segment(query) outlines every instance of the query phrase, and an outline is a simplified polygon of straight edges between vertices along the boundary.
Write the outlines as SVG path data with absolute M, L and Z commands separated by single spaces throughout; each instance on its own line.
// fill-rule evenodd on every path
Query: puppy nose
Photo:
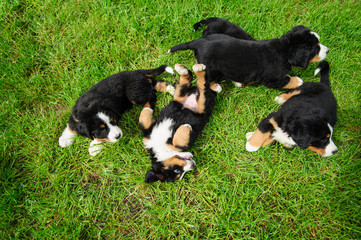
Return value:
M 326 54 L 328 54 L 329 50 L 327 47 Z
M 115 136 L 115 139 L 119 139 L 122 135 L 123 134 L 117 134 L 119 135 Z
M 338 149 L 334 150 L 333 149 L 332 154 L 333 154 L 339 151 L 338 150 Z

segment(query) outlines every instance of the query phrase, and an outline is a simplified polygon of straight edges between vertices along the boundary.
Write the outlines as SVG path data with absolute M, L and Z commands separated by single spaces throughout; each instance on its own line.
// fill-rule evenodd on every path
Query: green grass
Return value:
M 360 105 L 361 93 L 360 2 L 351 0 L 339 1 L 283 1 L 279 0 L 263 1 L 188 1 L 110 1 L 45 1 L 31 0 L 25 1 L 5 0 L 0 3 L 0 217 L 0 239 L 7 239 L 190 239 L 361 239 L 361 150 Z M 296 25 L 302 24 L 319 33 L 322 43 L 331 49 L 327 58 L 331 66 L 331 85 L 338 102 L 338 121 L 334 129 L 334 140 L 340 151 L 328 159 L 298 148 L 290 150 L 276 144 L 252 153 L 245 151 L 245 134 L 256 129 L 260 120 L 279 107 L 272 99 L 283 91 L 268 89 L 262 86 L 238 88 L 227 82 L 222 82 L 224 91 L 217 96 L 217 103 L 210 121 L 192 149 L 197 167 L 182 180 L 172 184 L 164 183 L 144 184 L 144 175 L 150 167 L 150 159 L 142 143 L 142 135 L 136 123 L 142 106 L 135 107 L 124 115 L 120 123 L 124 136 L 118 143 L 106 145 L 101 154 L 92 158 L 87 151 L 90 140 L 78 136 L 75 144 L 65 149 L 59 148 L 58 139 L 65 126 L 72 107 L 79 96 L 100 80 L 121 70 L 131 70 L 157 67 L 163 63 L 172 66 L 179 62 L 190 68 L 195 62 L 192 51 L 165 54 L 173 45 L 200 37 L 202 32 L 193 32 L 192 24 L 211 15 L 225 18 L 241 26 L 258 40 L 279 37 Z M 306 69 L 294 69 L 292 73 L 307 81 L 320 81 L 312 75 L 317 65 L 313 64 Z M 171 95 L 159 92 L 157 112 L 171 100 Z M 176 81 L 176 77 L 165 74 L 161 77 L 172 84 Z

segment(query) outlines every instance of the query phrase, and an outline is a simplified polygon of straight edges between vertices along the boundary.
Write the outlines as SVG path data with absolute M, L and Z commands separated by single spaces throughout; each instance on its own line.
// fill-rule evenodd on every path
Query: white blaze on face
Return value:
M 117 126 L 110 123 L 110 117 L 105 114 L 100 112 L 97 115 L 107 126 L 109 130 L 108 136 L 107 136 L 110 142 L 114 142 L 118 141 L 118 139 L 122 136 L 122 132 L 120 128 Z
M 331 135 L 329 139 L 329 143 L 325 148 L 325 154 L 321 156 L 327 157 L 333 155 L 333 153 L 337 151 L 337 147 L 332 140 L 333 130 L 332 126 L 329 123 L 328 126 L 331 132 Z
M 318 46 L 320 46 L 320 50 L 318 54 L 319 58 L 320 58 L 319 61 L 323 61 L 321 60 L 325 59 L 329 49 L 325 46 L 321 44 Z M 318 40 L 319 42 L 320 40 L 320 36 L 315 32 L 311 31 L 310 33 L 315 36 Z

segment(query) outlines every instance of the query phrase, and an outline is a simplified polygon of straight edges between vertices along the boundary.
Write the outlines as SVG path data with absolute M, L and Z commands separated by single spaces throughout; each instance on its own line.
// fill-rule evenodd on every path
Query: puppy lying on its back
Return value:
M 333 128 L 337 120 L 337 104 L 329 83 L 329 64 L 325 61 L 320 63 L 316 70 L 315 75 L 320 71 L 321 73 L 321 79 L 319 83 L 309 82 L 305 83 L 298 88 L 282 94 L 276 97 L 276 101 L 282 105 L 280 109 L 276 112 L 269 114 L 267 118 L 263 119 L 255 132 L 247 133 L 247 140 L 246 149 L 249 151 L 256 151 L 262 146 L 267 145 L 275 140 L 288 147 L 293 147 L 298 146 L 302 149 L 308 149 L 323 156 L 330 156 L 338 150 L 332 140 Z
M 145 180 L 148 184 L 159 180 L 162 181 L 172 182 L 182 179 L 186 172 L 194 169 L 195 163 L 192 159 L 193 155 L 189 152 L 185 152 L 193 145 L 197 137 L 205 126 L 209 119 L 215 103 L 215 93 L 211 90 L 210 85 L 205 76 L 205 66 L 202 64 L 193 65 L 193 69 L 198 78 L 197 81 L 197 87 L 191 87 L 192 73 L 178 63 L 175 68 L 180 75 L 180 81 L 176 88 L 174 96 L 174 101 L 170 102 L 159 114 L 157 121 L 153 120 L 153 110 L 152 103 L 146 104 L 140 115 L 139 124 L 144 134 L 143 140 L 145 147 L 151 155 L 152 165 L 152 169 L 146 173 Z M 219 91 L 220 85 L 216 84 L 211 86 L 215 91 Z
M 267 87 L 272 88 L 281 88 L 292 89 L 300 86 L 303 82 L 299 77 L 290 77 L 288 74 L 294 66 L 306 68 L 309 63 L 323 60 L 327 56 L 328 48 L 319 43 L 320 38 L 318 34 L 303 26 L 297 26 L 281 37 L 267 40 L 254 41 L 239 39 L 223 34 L 214 34 L 172 47 L 168 52 L 174 52 L 182 50 L 194 50 L 196 58 L 199 63 L 204 63 L 207 67 L 207 75 L 210 81 L 215 81 L 220 78 L 224 78 L 233 81 L 239 86 L 246 86 L 253 83 L 262 84 Z
M 173 74 L 173 69 L 164 65 L 155 69 L 130 71 L 122 72 L 113 75 L 101 81 L 86 92 L 78 99 L 69 118 L 67 126 L 59 139 L 59 143 L 61 147 L 66 147 L 70 145 L 74 142 L 74 138 L 77 134 L 83 136 L 87 137 L 93 140 L 90 144 L 89 151 L 90 155 L 96 155 L 102 147 L 101 143 L 105 141 L 110 142 L 116 142 L 122 135 L 122 131 L 117 125 L 121 115 L 135 104 L 145 104 L 146 102 L 155 101 L 156 96 L 155 89 L 162 91 L 174 91 L 173 87 L 165 82 L 152 79 L 153 76 L 159 75 L 165 71 Z

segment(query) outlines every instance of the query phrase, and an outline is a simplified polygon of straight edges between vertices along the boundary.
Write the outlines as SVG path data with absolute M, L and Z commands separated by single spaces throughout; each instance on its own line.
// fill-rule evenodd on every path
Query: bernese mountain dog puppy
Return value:
M 193 25 L 194 31 L 197 31 L 198 29 L 201 25 L 205 25 L 206 27 L 203 32 L 202 35 L 203 39 L 209 35 L 216 34 L 224 34 L 235 38 L 248 40 L 255 41 L 255 39 L 240 27 L 232 23 L 227 20 L 215 17 L 211 17 L 206 19 L 205 19 L 198 22 Z
M 269 88 L 274 88 L 295 89 L 304 82 L 298 77 L 292 77 L 288 75 L 293 67 L 301 67 L 306 68 L 309 63 L 320 61 L 324 59 L 328 52 L 328 48 L 320 43 L 320 36 L 315 32 L 303 26 L 296 26 L 290 31 L 279 38 L 258 41 L 239 39 L 223 34 L 213 34 L 185 43 L 177 45 L 167 51 L 171 53 L 182 50 L 194 50 L 196 58 L 198 63 L 204 63 L 207 67 L 207 75 L 210 82 L 215 81 L 221 77 L 232 81 L 239 86 L 246 86 L 254 83 L 261 84 Z
M 157 81 L 152 77 L 159 75 L 165 71 L 173 74 L 173 68 L 163 65 L 155 69 L 130 71 L 121 72 L 113 75 L 99 82 L 81 96 L 76 102 L 73 108 L 66 127 L 59 139 L 59 145 L 64 148 L 72 144 L 76 135 L 84 136 L 91 139 L 89 150 L 90 155 L 95 156 L 103 146 L 101 143 L 105 141 L 114 143 L 122 136 L 122 132 L 117 124 L 122 114 L 134 105 L 143 105 L 148 102 L 155 102 L 156 96 L 156 90 L 174 92 L 174 88 L 162 80 Z
M 208 122 L 215 103 L 215 91 L 221 91 L 218 84 L 211 85 L 206 79 L 205 70 L 206 66 L 202 64 L 197 64 L 192 67 L 197 77 L 197 87 L 192 87 L 191 82 L 193 77 L 192 72 L 188 70 L 180 64 L 176 64 L 175 68 L 180 76 L 180 80 L 175 89 L 174 100 L 161 110 L 157 119 L 153 121 L 153 110 L 152 103 L 147 103 L 144 107 L 139 118 L 139 125 L 144 135 L 143 142 L 151 157 L 152 163 L 152 169 L 148 171 L 145 177 L 145 182 L 150 183 L 160 180 L 161 181 L 173 182 L 182 179 L 186 172 L 195 169 L 195 162 L 192 160 L 193 154 L 187 151 L 194 143 L 197 137 Z
M 323 61 L 319 65 L 315 72 L 315 76 L 319 72 L 321 72 L 320 82 L 308 82 L 297 88 L 284 93 L 275 98 L 278 103 L 283 104 L 279 110 L 270 114 L 262 120 L 255 132 L 251 132 L 246 134 L 247 140 L 246 149 L 251 152 L 256 151 L 262 146 L 268 145 L 275 140 L 289 148 L 298 146 L 302 149 L 308 149 L 325 157 L 330 156 L 337 151 L 337 147 L 332 140 L 333 128 L 337 120 L 337 104 L 334 96 L 331 90 L 329 79 L 329 65 L 327 61 Z

